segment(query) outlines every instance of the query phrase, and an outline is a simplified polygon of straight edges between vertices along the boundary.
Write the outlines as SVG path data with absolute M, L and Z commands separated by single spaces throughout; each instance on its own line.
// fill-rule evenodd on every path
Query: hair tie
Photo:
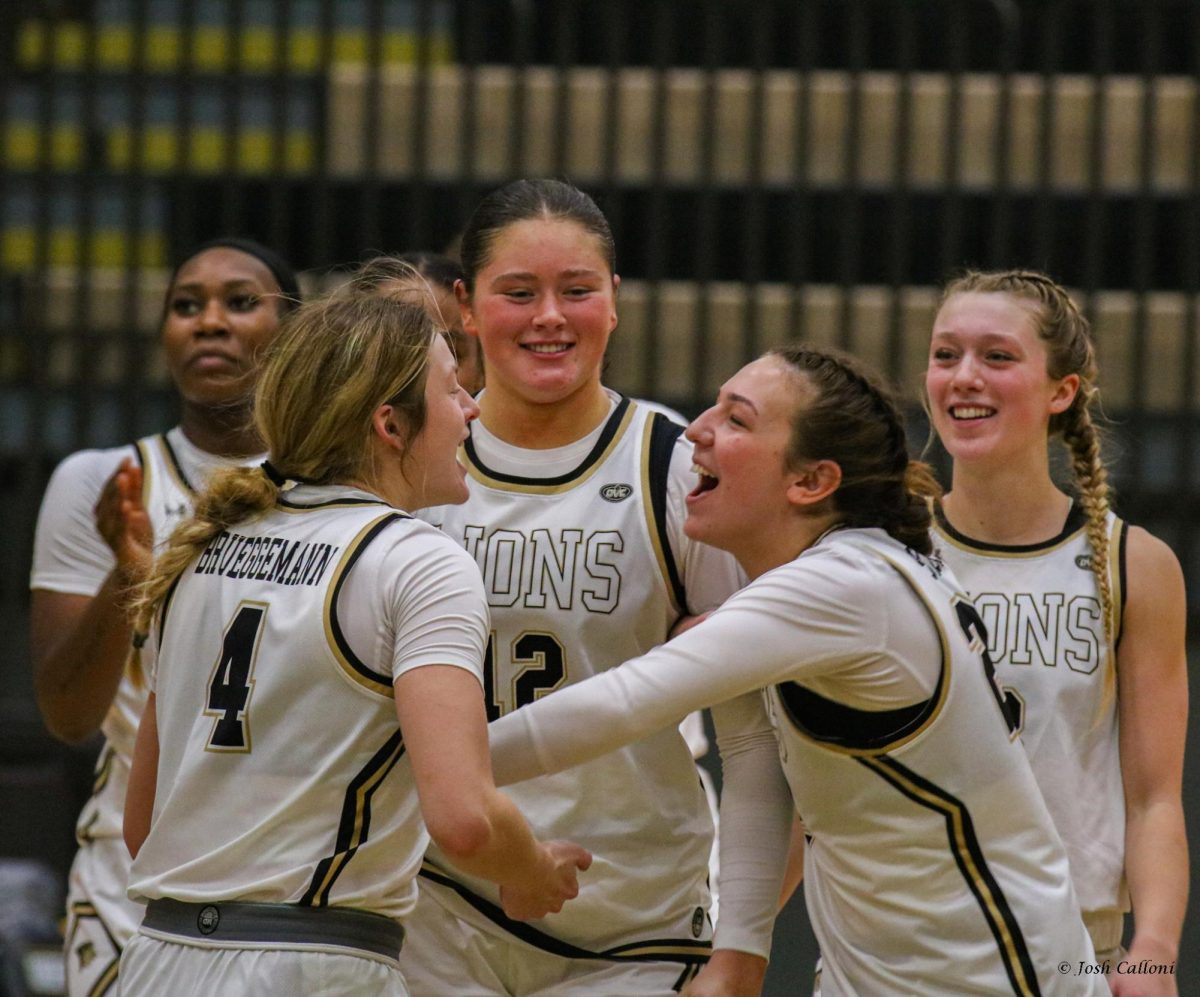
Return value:
M 263 461 L 260 467 L 268 479 L 278 488 L 283 488 L 288 478 L 280 472 L 268 459 Z

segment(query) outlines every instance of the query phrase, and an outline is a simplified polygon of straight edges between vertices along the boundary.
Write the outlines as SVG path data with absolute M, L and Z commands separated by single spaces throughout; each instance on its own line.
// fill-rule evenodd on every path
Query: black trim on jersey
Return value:
M 989 543 L 968 536 L 955 529 L 948 521 L 940 502 L 934 502 L 933 512 L 939 528 L 958 543 L 977 551 L 1019 554 L 1033 553 L 1059 545 L 1087 526 L 1087 515 L 1082 506 L 1073 501 L 1062 529 L 1056 536 L 1041 542 L 1031 544 L 1009 545 Z
M 705 963 L 709 960 L 712 948 L 712 941 L 680 940 L 655 940 L 625 944 L 598 952 L 592 951 L 558 939 L 539 930 L 528 923 L 509 918 L 499 906 L 473 892 L 425 863 L 419 873 L 421 877 L 452 890 L 473 908 L 504 930 L 521 940 L 543 951 L 568 959 L 586 959 L 622 962 L 677 962 L 687 964 Z M 638 952 L 643 949 L 654 949 L 658 947 L 676 949 L 695 949 L 695 953 L 659 952 Z
M 193 497 L 197 495 L 197 489 L 189 480 L 185 474 L 178 457 L 165 434 L 159 434 L 157 438 L 161 443 L 176 474 L 181 482 L 188 491 L 192 493 Z
M 329 622 L 330 632 L 340 653 L 352 668 L 368 679 L 391 688 L 394 680 L 391 675 L 375 671 L 359 658 L 354 652 L 346 639 L 337 617 L 337 607 L 340 591 L 353 566 L 366 548 L 382 531 L 395 522 L 413 518 L 405 514 L 394 513 L 380 519 L 365 535 L 354 550 L 350 552 L 335 581 L 329 603 Z
M 375 499 L 348 497 L 324 501 L 310 504 L 294 502 L 280 496 L 277 500 L 278 505 L 289 509 L 301 511 L 317 510 L 332 507 L 360 506 L 375 505 L 389 507 L 387 502 L 380 499 Z M 401 518 L 412 518 L 407 515 Z
M 567 484 L 584 474 L 605 452 L 621 425 L 622 420 L 631 403 L 629 398 L 623 397 L 612 412 L 594 447 L 577 467 L 562 475 L 546 478 L 534 478 L 502 473 L 489 468 L 479 457 L 474 446 L 473 437 L 469 435 L 464 444 L 465 453 L 470 462 L 488 477 L 502 483 L 526 486 L 557 486 Z
M 1115 646 L 1119 646 L 1124 633 L 1123 618 L 1127 600 L 1128 589 L 1127 574 L 1127 545 L 1129 524 L 1122 519 L 1119 523 L 1119 530 L 1116 538 L 1119 545 L 1118 556 L 1118 570 L 1121 595 L 1118 613 L 1121 621 Z
M 790 722 L 807 737 L 818 742 L 858 751 L 869 751 L 882 749 L 919 729 L 939 705 L 946 672 L 944 666 L 939 672 L 937 685 L 929 697 L 910 706 L 887 710 L 868 710 L 855 708 L 825 697 L 793 681 L 778 683 L 776 690 Z
M 115 955 L 113 959 L 104 969 L 88 992 L 87 997 L 102 997 L 110 992 L 119 975 L 119 961 L 124 949 L 91 900 L 73 901 L 68 913 L 74 917 L 74 923 L 68 932 L 68 936 L 64 941 L 64 956 L 68 960 L 76 956 L 74 943 L 80 918 L 94 919 L 100 926 L 112 947 Z
M 949 849 L 968 887 L 974 896 L 997 944 L 1006 973 L 1016 994 L 1041 997 L 1037 975 L 1019 924 L 1000 886 L 988 867 L 967 807 L 963 802 L 887 755 L 858 759 L 859 763 L 872 770 L 902 794 L 917 804 L 943 816 L 946 826 Z M 967 857 L 978 872 L 973 874 L 967 863 Z
M 168 610 L 182 578 L 185 572 L 181 571 L 172 582 L 163 597 L 158 613 L 158 619 L 159 623 L 157 637 L 158 637 L 157 646 L 160 651 L 165 631 Z
M 397 729 L 351 781 L 346 789 L 333 854 L 321 860 L 317 865 L 308 889 L 299 901 L 301 905 L 327 906 L 330 892 L 338 877 L 354 856 L 358 848 L 369 839 L 372 797 L 405 751 L 402 731 Z
M 686 591 L 673 556 L 668 536 L 666 511 L 667 487 L 673 450 L 685 428 L 658 412 L 652 412 L 649 444 L 648 463 L 651 508 L 669 580 L 677 606 L 685 613 L 689 611 L 686 599 Z

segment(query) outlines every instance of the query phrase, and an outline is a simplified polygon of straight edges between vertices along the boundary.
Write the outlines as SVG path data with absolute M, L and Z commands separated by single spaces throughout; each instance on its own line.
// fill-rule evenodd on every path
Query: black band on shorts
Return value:
M 356 909 L 333 907 L 309 907 L 292 904 L 230 902 L 190 903 L 165 898 L 150 900 L 142 924 L 147 929 L 214 944 L 255 943 L 266 945 L 313 945 L 342 947 L 371 953 L 392 959 L 398 958 L 404 939 L 404 929 L 398 922 L 384 915 Z

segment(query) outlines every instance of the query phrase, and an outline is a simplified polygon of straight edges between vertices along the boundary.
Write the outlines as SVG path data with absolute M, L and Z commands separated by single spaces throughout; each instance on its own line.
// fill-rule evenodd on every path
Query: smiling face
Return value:
M 265 264 L 250 254 L 228 247 L 216 247 L 197 254 L 179 269 L 169 290 L 162 335 L 168 369 L 186 404 L 205 408 L 247 403 L 253 390 L 260 351 L 279 330 L 278 298 L 281 288 Z
M 488 390 L 529 405 L 553 404 L 588 391 L 598 391 L 604 351 L 616 323 L 615 301 L 618 279 L 610 270 L 598 238 L 575 221 L 541 217 L 514 222 L 500 231 L 492 242 L 486 264 L 476 273 L 472 293 L 459 292 L 465 331 L 479 338 L 486 364 Z
M 795 516 L 795 507 L 788 494 L 796 474 L 784 464 L 797 404 L 806 396 L 804 382 L 794 370 L 778 358 L 767 356 L 748 364 L 721 387 L 716 404 L 697 417 L 688 428 L 686 436 L 694 443 L 694 462 L 701 481 L 687 498 L 686 534 L 694 539 L 731 552 L 748 569 L 761 560 L 760 546 L 774 546 Z
M 457 449 L 467 437 L 467 423 L 478 415 L 478 405 L 459 385 L 457 365 L 444 337 L 438 333 L 431 344 L 424 396 L 425 418 L 423 427 L 410 444 L 404 464 L 404 475 L 415 495 L 411 500 L 414 508 L 445 504 L 459 504 L 467 499 L 466 471 L 457 460 Z
M 1069 408 L 1079 386 L 1078 374 L 1054 380 L 1047 372 L 1048 351 L 1038 334 L 1033 305 L 1000 292 L 963 292 L 948 297 L 935 319 L 926 378 L 926 386 L 933 424 L 945 448 L 956 461 L 1000 461 L 1010 464 L 1020 455 L 1035 452 L 1038 460 L 1045 460 L 1050 417 Z

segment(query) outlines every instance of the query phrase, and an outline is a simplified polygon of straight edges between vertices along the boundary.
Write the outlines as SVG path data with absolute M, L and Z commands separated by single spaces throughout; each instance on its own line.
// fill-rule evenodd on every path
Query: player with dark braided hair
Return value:
M 765 897 L 778 897 L 792 812 L 802 814 L 809 836 L 804 873 L 806 903 L 823 958 L 821 989 L 824 994 L 1106 994 L 1103 979 L 1063 972 L 1093 960 L 1092 948 L 1070 880 L 1067 858 L 981 652 L 979 616 L 932 552 L 930 499 L 938 492 L 928 466 L 909 460 L 902 417 L 890 395 L 870 372 L 849 357 L 805 346 L 771 352 L 735 374 L 687 431 L 702 481 L 688 498 L 687 535 L 733 553 L 751 581 L 704 620 L 659 648 L 502 718 L 490 726 L 495 774 L 502 783 L 565 768 L 670 724 L 685 712 L 728 699 L 745 713 L 741 737 L 764 729 L 778 739 L 778 751 L 753 772 L 739 769 L 760 800 L 754 834 L 778 848 L 775 865 L 752 868 L 722 863 L 722 880 L 751 878 Z M 748 993 L 718 949 L 688 994 Z
M 1127 526 L 1110 511 L 1107 476 L 1090 410 L 1096 397 L 1097 367 L 1088 323 L 1063 288 L 1041 272 L 1013 270 L 966 274 L 948 284 L 934 325 L 926 384 L 933 426 L 953 460 L 952 485 L 939 510 L 937 525 L 946 560 L 971 595 L 987 627 L 991 657 L 1051 813 L 1068 850 L 1074 882 L 1100 962 L 1109 961 L 1114 994 L 1174 994 L 1176 976 L 1118 973 L 1125 914 L 1132 902 L 1136 926 L 1126 964 L 1174 963 L 1188 894 L 1188 858 L 1181 794 L 1187 707 L 1184 585 L 1178 560 L 1165 544 L 1141 528 Z M 1049 440 L 1058 434 L 1068 452 L 1075 496 L 1057 487 L 1050 471 Z

